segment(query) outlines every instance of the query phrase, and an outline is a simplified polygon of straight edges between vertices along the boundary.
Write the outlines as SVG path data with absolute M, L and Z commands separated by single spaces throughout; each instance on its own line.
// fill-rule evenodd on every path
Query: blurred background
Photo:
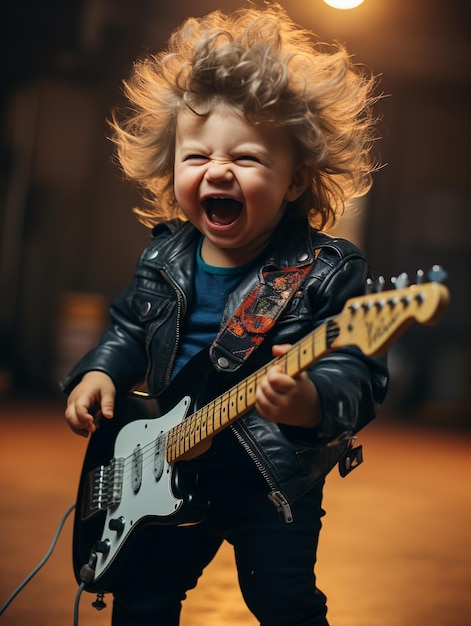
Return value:
M 139 198 L 113 162 L 105 121 L 112 107 L 121 103 L 121 83 L 136 56 L 162 49 L 171 31 L 186 17 L 202 15 L 214 9 L 231 10 L 244 3 L 225 0 L 175 1 L 149 0 L 18 0 L 2 4 L 2 89 L 0 125 L 0 399 L 59 397 L 57 381 L 95 341 L 107 320 L 107 305 L 130 280 L 137 257 L 149 238 L 149 231 L 139 224 L 131 211 Z M 416 271 L 440 263 L 447 272 L 452 301 L 443 321 L 432 329 L 414 325 L 391 351 L 392 384 L 386 408 L 394 418 L 445 424 L 470 425 L 471 335 L 471 173 L 471 46 L 467 0 L 367 0 L 354 11 L 338 11 L 317 0 L 282 0 L 291 18 L 316 33 L 323 41 L 343 41 L 356 62 L 369 66 L 381 79 L 378 90 L 386 95 L 378 104 L 381 161 L 385 166 L 375 176 L 374 186 L 355 219 L 345 218 L 340 231 L 364 248 L 377 274 L 388 278 L 406 271 L 414 283 Z
M 382 415 L 362 435 L 367 463 L 344 483 L 336 471 L 329 476 L 318 571 L 335 626 L 426 626 L 469 626 L 471 622 L 470 573 L 469 569 L 471 505 L 466 477 L 470 475 L 471 375 L 471 44 L 468 0 L 368 0 L 352 11 L 335 10 L 320 0 L 280 0 L 292 18 L 325 41 L 343 41 L 356 62 L 368 65 L 381 78 L 377 92 L 385 94 L 377 106 L 382 167 L 355 217 L 345 217 L 337 231 L 365 249 L 377 276 L 392 277 L 407 271 L 413 284 L 417 270 L 443 265 L 452 297 L 444 319 L 433 328 L 413 324 L 390 351 L 391 387 Z M 58 520 L 72 500 L 87 441 L 71 436 L 62 419 L 65 400 L 58 391 L 58 381 L 95 341 L 107 321 L 107 305 L 130 280 L 139 254 L 149 239 L 149 231 L 138 223 L 131 210 L 140 199 L 113 162 L 106 121 L 111 108 L 122 103 L 121 82 L 137 56 L 162 49 L 171 31 L 187 16 L 199 16 L 215 9 L 230 10 L 245 4 L 241 0 L 8 0 L 0 6 L 1 93 L 0 104 L 0 442 L 1 542 L 0 595 L 3 601 L 43 555 Z M 8 611 L 4 626 L 52 626 L 69 622 L 76 592 L 70 560 L 71 531 L 69 527 L 46 571 L 37 577 Z M 226 543 L 184 608 L 182 626 L 254 624 L 240 597 L 231 550 Z M 109 610 L 98 613 L 83 599 L 80 624 L 109 625 Z

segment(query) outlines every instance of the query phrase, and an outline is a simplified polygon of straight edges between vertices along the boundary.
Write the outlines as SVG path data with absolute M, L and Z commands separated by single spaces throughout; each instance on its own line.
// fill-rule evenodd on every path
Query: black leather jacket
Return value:
M 118 391 L 128 390 L 145 379 L 151 393 L 158 393 L 168 386 L 179 342 L 182 324 L 192 298 L 195 255 L 200 235 L 190 224 L 174 221 L 154 227 L 152 241 L 140 257 L 132 284 L 109 308 L 113 325 L 104 332 L 97 347 L 83 357 L 61 384 L 62 391 L 69 392 L 88 370 L 105 371 L 113 380 Z M 264 420 L 253 409 L 232 426 L 237 438 L 253 459 L 269 486 L 270 497 L 277 506 L 284 507 L 289 520 L 289 503 L 307 491 L 329 471 L 349 445 L 347 439 L 373 419 L 386 393 L 388 378 L 385 361 L 367 357 L 352 347 L 335 351 L 318 360 L 307 372 L 318 390 L 322 408 L 322 427 L 315 431 L 278 425 Z M 316 248 L 320 251 L 304 285 L 288 305 L 264 342 L 252 355 L 243 367 L 253 371 L 270 361 L 272 344 L 295 343 L 327 318 L 339 313 L 348 298 L 363 294 L 370 269 L 362 251 L 345 240 L 333 238 L 309 228 L 306 222 L 284 219 L 277 229 L 258 269 L 247 275 L 227 300 L 222 324 L 229 319 L 244 297 L 259 280 L 263 266 L 291 267 L 312 263 Z M 210 357 L 218 370 L 218 345 L 213 345 Z M 236 371 L 240 363 L 234 361 L 229 364 L 229 371 Z

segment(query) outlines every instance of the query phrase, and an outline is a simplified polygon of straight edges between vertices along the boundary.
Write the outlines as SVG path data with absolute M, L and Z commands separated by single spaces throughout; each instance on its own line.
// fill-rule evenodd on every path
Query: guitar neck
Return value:
M 311 365 L 328 350 L 329 323 L 321 326 L 292 346 L 287 353 L 273 360 L 255 372 L 197 411 L 170 430 L 167 436 L 167 459 L 169 463 L 191 457 L 191 451 L 236 421 L 255 406 L 255 399 L 258 386 L 266 375 L 269 368 L 276 364 L 281 367 L 284 372 L 294 378 Z
M 444 285 L 432 282 L 384 292 L 369 294 L 348 300 L 340 314 L 329 319 L 292 346 L 285 354 L 273 360 L 197 411 L 167 433 L 166 454 L 168 463 L 195 457 L 209 446 L 210 439 L 254 407 L 257 389 L 270 367 L 276 364 L 287 374 L 294 378 L 329 351 L 345 346 L 357 346 L 365 355 L 378 355 L 385 352 L 396 339 L 413 320 L 430 324 L 435 323 L 443 316 L 450 294 Z

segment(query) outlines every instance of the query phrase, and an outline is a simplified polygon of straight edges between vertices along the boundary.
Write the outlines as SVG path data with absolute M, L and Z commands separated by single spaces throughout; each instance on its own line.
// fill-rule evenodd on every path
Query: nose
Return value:
M 233 173 L 231 168 L 232 162 L 231 160 L 210 159 L 208 163 L 205 175 L 206 180 L 217 180 L 230 181 L 233 177 Z

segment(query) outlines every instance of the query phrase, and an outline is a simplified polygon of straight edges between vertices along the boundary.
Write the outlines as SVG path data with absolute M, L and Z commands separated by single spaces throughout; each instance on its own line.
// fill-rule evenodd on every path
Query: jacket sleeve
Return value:
M 321 404 L 322 424 L 317 434 L 321 440 L 330 441 L 346 433 L 356 433 L 374 418 L 387 392 L 388 376 L 386 358 L 373 358 L 365 355 L 357 347 L 345 347 L 329 353 L 314 364 L 307 373 L 317 388 Z M 314 299 L 311 305 L 314 312 L 314 324 L 318 325 L 329 317 L 339 314 L 349 298 L 365 294 L 366 280 L 370 274 L 368 263 L 358 250 L 345 255 L 339 262 L 334 263 L 330 252 L 319 256 L 318 263 L 326 263 L 326 268 L 319 273 L 324 277 L 314 295 Z

